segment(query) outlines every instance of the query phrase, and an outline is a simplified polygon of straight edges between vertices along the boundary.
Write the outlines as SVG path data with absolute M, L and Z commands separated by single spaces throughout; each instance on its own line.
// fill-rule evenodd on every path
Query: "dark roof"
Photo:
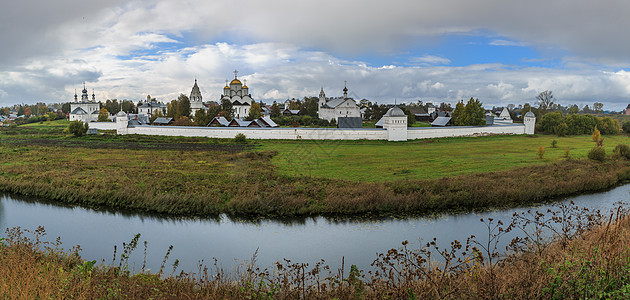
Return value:
M 337 127 L 340 128 L 362 128 L 362 118 L 360 117 L 339 117 L 337 121 Z
M 386 112 L 385 116 L 399 117 L 400 116 L 406 116 L 406 115 L 403 110 L 396 106 L 391 108 Z
M 172 118 L 159 117 L 154 120 L 153 124 L 168 124 L 173 121 L 173 118 Z
M 451 118 L 452 117 L 447 117 L 439 116 L 430 124 L 433 126 L 441 126 L 439 127 L 446 126 L 450 122 Z
M 83 109 L 80 107 L 78 107 L 69 114 L 74 114 L 83 115 L 88 113 Z

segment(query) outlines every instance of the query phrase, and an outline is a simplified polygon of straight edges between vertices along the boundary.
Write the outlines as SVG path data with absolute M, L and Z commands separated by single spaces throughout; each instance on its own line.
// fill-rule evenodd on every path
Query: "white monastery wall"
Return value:
M 114 122 L 89 122 L 89 128 L 94 128 L 100 130 L 116 130 L 117 128 L 117 124 Z
M 251 139 L 285 139 L 294 140 L 298 139 L 321 140 L 387 140 L 387 132 L 382 129 L 361 129 L 307 128 L 256 128 L 196 127 L 170 126 L 131 126 L 126 129 L 128 134 L 162 135 L 169 136 L 189 136 L 200 137 L 223 138 L 233 138 L 240 133 Z
M 452 127 L 431 127 L 409 128 L 407 131 L 407 137 L 409 140 L 430 138 L 449 137 L 484 135 L 497 134 L 525 134 L 525 126 L 522 124 L 513 124 L 515 125 L 492 126 L 488 126 L 476 127 L 472 126 Z

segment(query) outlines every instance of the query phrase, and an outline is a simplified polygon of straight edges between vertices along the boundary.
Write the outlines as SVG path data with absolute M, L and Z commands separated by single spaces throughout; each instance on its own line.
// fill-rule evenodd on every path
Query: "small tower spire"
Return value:
M 235 79 L 237 79 L 238 70 L 234 70 L 233 72 L 235 75 Z
M 344 90 L 343 88 L 344 94 L 344 98 L 347 98 L 347 90 L 348 92 L 347 86 L 347 82 L 348 81 L 344 80 Z
M 95 103 L 95 96 L 94 87 L 93 90 L 92 99 Z
M 74 99 L 76 103 L 78 101 L 78 97 L 77 92 L 75 87 L 75 90 Z

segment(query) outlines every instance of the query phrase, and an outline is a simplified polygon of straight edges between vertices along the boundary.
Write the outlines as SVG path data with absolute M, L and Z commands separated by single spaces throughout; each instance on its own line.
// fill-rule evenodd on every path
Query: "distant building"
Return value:
M 630 104 L 629 104 L 626 109 L 625 111 L 625 115 L 630 115 Z
M 496 116 L 494 117 L 493 124 L 498 125 L 502 125 L 511 124 L 514 122 L 513 121 L 507 108 L 508 107 L 504 107 L 498 117 Z
M 82 94 L 81 101 L 78 100 L 78 97 L 75 90 L 74 101 L 70 103 L 70 112 L 69 117 L 70 121 L 94 122 L 97 121 L 100 107 L 100 104 L 95 100 L 95 96 L 94 92 L 93 92 L 91 101 L 89 98 L 88 93 L 84 82 L 84 89 L 82 90 Z
M 142 115 L 146 115 L 150 119 L 156 111 L 156 110 L 160 112 L 165 116 L 167 113 L 167 105 L 161 102 L 158 102 L 153 99 L 152 99 L 150 95 L 147 95 L 147 101 L 138 103 L 138 114 Z
M 235 77 L 228 85 L 228 81 L 226 79 L 226 85 L 223 89 L 223 93 L 221 96 L 221 101 L 226 100 L 230 101 L 232 103 L 233 111 L 235 118 L 244 118 L 248 116 L 252 101 L 254 101 L 249 92 L 246 82 L 242 83 L 237 77 L 238 71 L 234 70 Z
M 359 107 L 356 102 L 353 98 L 349 98 L 347 94 L 348 91 L 347 86 L 344 86 L 343 92 L 344 92 L 342 97 L 327 98 L 324 91 L 322 86 L 319 96 L 318 109 L 318 118 L 330 121 L 337 120 L 338 118 L 343 117 L 361 117 L 361 112 Z
M 199 88 L 197 84 L 197 79 L 195 79 L 195 82 L 190 94 L 189 101 L 190 101 L 191 115 L 194 116 L 197 111 L 201 109 L 205 109 L 202 101 L 202 96 Z

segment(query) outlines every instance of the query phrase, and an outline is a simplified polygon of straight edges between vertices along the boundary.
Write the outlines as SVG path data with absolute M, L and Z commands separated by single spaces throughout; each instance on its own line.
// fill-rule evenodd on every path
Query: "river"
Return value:
M 323 258 L 331 268 L 340 267 L 343 256 L 346 266 L 354 264 L 367 271 L 377 254 L 400 246 L 402 241 L 408 240 L 413 248 L 437 236 L 439 243 L 445 245 L 456 239 L 462 241 L 471 235 L 483 236 L 488 231 L 480 219 L 489 217 L 509 221 L 513 213 L 522 211 L 528 208 L 454 214 L 444 214 L 436 217 L 394 218 L 374 220 L 341 220 L 318 217 L 295 220 L 244 220 L 236 220 L 223 216 L 212 219 L 181 219 L 132 213 L 105 211 L 56 205 L 46 201 L 38 201 L 28 197 L 2 194 L 0 198 L 0 226 L 3 230 L 0 236 L 5 236 L 4 229 L 18 226 L 32 230 L 42 225 L 46 229 L 48 242 L 60 237 L 65 249 L 80 244 L 83 259 L 108 263 L 112 261 L 114 245 L 118 245 L 119 253 L 123 242 L 128 243 L 137 232 L 141 234 L 139 246 L 130 257 L 131 267 L 138 271 L 144 262 L 144 241 L 148 242 L 146 262 L 148 268 L 158 271 L 169 246 L 174 245 L 165 269 L 170 274 L 172 262 L 179 259 L 179 270 L 196 273 L 201 260 L 210 267 L 215 257 L 221 267 L 228 271 L 248 260 L 258 250 L 257 265 L 263 268 L 272 266 L 275 262 L 286 258 L 294 262 L 307 262 L 312 264 Z M 573 197 L 565 201 L 573 200 L 579 206 L 605 210 L 613 207 L 615 202 L 630 200 L 630 184 L 604 192 Z M 536 210 L 546 210 L 550 204 L 535 206 Z

